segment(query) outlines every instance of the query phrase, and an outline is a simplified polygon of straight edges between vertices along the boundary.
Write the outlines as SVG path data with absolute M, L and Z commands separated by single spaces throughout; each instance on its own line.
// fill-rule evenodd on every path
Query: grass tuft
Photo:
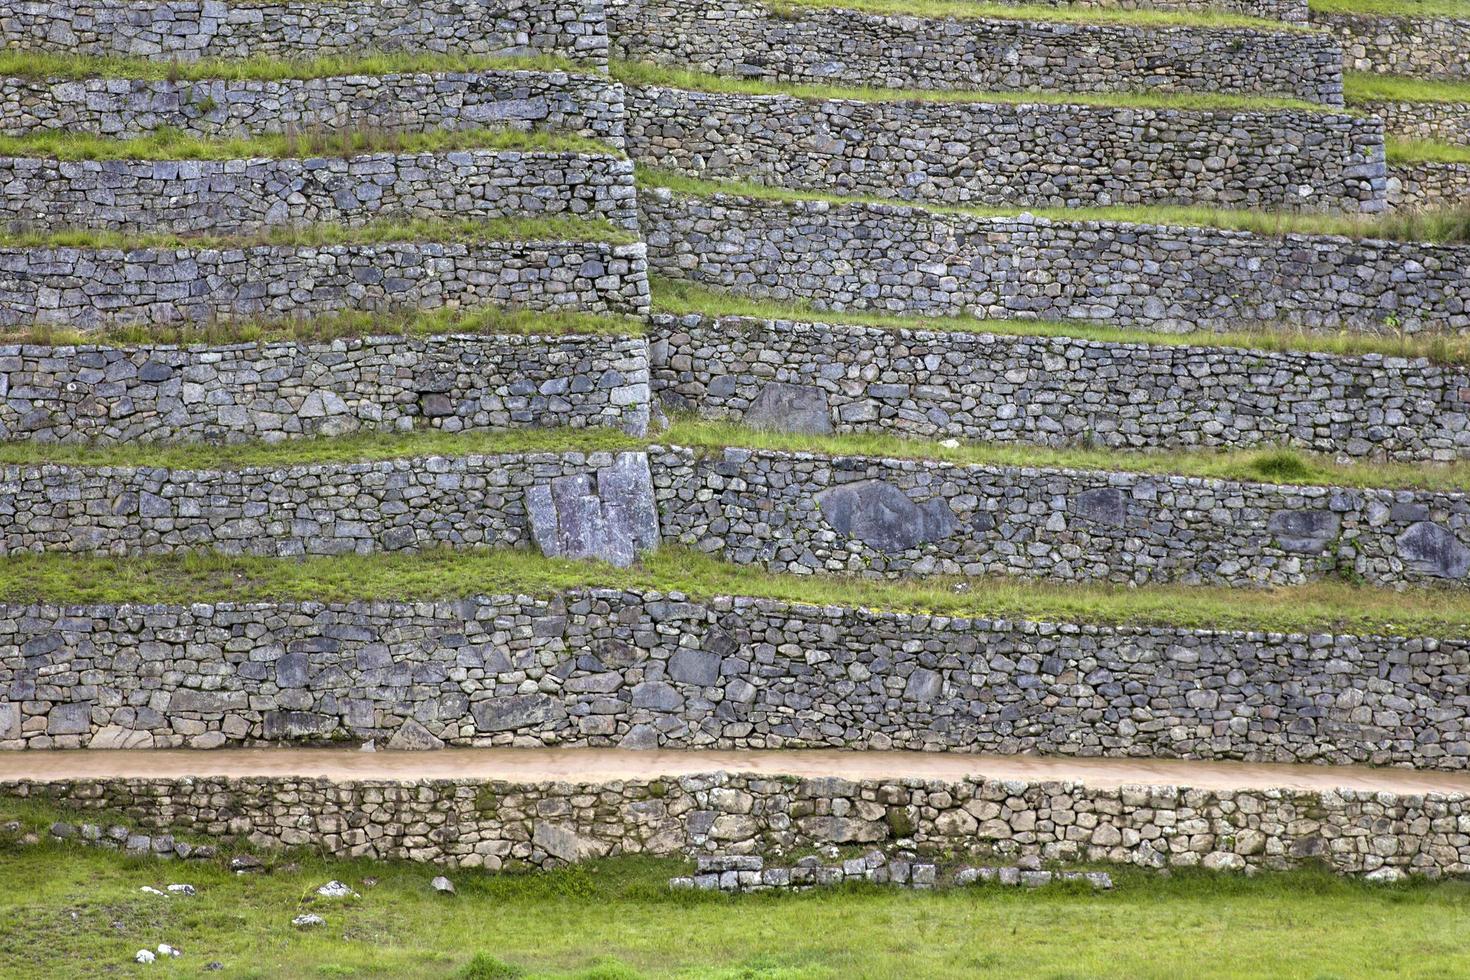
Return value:
M 1344 90 L 1348 105 L 1371 101 L 1384 101 L 1470 103 L 1470 81 L 1439 80 L 1361 72 L 1347 72 L 1344 76 Z
M 1461 146 L 1436 141 L 1422 140 L 1402 140 L 1389 138 L 1386 145 L 1387 161 L 1390 165 L 1397 163 L 1470 163 L 1470 146 Z
M 1389 17 L 1442 17 L 1470 19 L 1470 4 L 1463 0 L 1309 0 L 1309 8 L 1312 13 Z

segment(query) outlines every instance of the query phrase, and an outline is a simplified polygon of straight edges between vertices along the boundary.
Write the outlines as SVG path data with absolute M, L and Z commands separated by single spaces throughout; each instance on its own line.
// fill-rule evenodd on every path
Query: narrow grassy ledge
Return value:
M 1072 208 L 1004 208 L 924 206 L 869 196 L 847 196 L 798 191 L 745 181 L 699 179 L 653 168 L 639 167 L 638 182 L 645 188 L 664 188 L 677 193 L 699 196 L 723 194 L 775 201 L 824 201 L 836 204 L 866 204 L 908 208 L 980 218 L 1014 217 L 1025 214 L 1056 221 L 1098 221 L 1232 230 L 1273 237 L 1296 234 L 1341 236 L 1354 239 L 1378 239 L 1446 244 L 1470 243 L 1470 205 L 1442 211 L 1400 212 L 1362 217 L 1307 213 L 1273 212 L 1178 206 L 1119 206 Z
M 959 91 L 801 85 L 785 85 L 757 79 L 740 79 L 637 62 L 613 61 L 609 69 L 614 78 L 632 86 L 656 86 L 714 93 L 759 96 L 786 96 L 811 101 L 845 100 L 877 103 L 915 101 L 950 103 L 977 103 L 1083 105 L 1107 108 L 1120 108 L 1225 111 L 1263 111 L 1287 109 L 1320 113 L 1344 113 L 1341 108 L 1291 99 L 1233 95 L 1108 92 L 1074 93 Z
M 260 246 L 291 246 L 314 247 L 379 244 L 404 242 L 465 243 L 488 242 L 592 242 L 627 245 L 637 241 L 637 235 L 603 220 L 560 217 L 530 218 L 519 217 L 476 220 L 381 220 L 359 226 L 316 224 L 299 227 L 273 227 L 246 235 L 181 234 L 162 232 L 140 233 L 85 229 L 0 230 L 0 247 L 21 248 L 59 248 L 120 249 L 188 247 L 193 248 L 222 248 Z
M 1314 13 L 1329 14 L 1345 14 L 1386 17 L 1444 17 L 1470 19 L 1470 4 L 1463 0 L 1309 0 L 1309 10 Z
M 67 79 L 108 78 L 148 81 L 199 81 L 203 80 L 272 81 L 311 79 L 349 75 L 368 76 L 446 72 L 515 71 L 598 73 L 597 69 L 559 57 L 493 57 L 415 53 L 365 52 L 359 54 L 305 59 L 258 57 L 239 59 L 206 58 L 191 63 L 140 57 L 107 57 L 0 49 L 0 76 Z
M 164 127 L 145 137 L 119 140 L 83 133 L 48 130 L 21 137 L 0 136 L 0 156 L 33 158 L 38 157 L 69 161 L 137 160 L 223 160 L 268 158 L 345 157 L 375 153 L 437 153 L 467 150 L 512 151 L 530 153 L 579 153 L 623 157 L 623 152 L 591 138 L 547 131 L 528 132 L 508 129 L 440 130 L 412 133 L 372 129 L 326 130 L 235 139 L 206 139 Z
M 1358 72 L 1347 72 L 1344 77 L 1345 98 L 1349 105 L 1370 101 L 1440 102 L 1470 102 L 1470 83 Z
M 1470 337 L 1431 333 L 1388 337 L 1367 336 L 1347 332 L 1331 335 L 1294 330 L 1288 325 L 1241 332 L 1172 334 L 1126 329 L 1080 321 L 1059 322 L 1023 319 L 982 319 L 970 317 L 927 317 L 821 310 L 801 301 L 781 302 L 750 299 L 652 275 L 650 281 L 655 312 L 683 315 L 732 316 L 862 326 L 891 330 L 950 331 L 1016 336 L 1061 337 L 1105 343 L 1238 348 L 1277 352 L 1321 353 L 1342 356 L 1380 355 L 1389 357 L 1422 358 L 1445 365 L 1470 365 Z
M 777 16 L 791 16 L 810 9 L 840 9 L 872 14 L 970 20 L 1009 20 L 1109 24 L 1139 27 L 1249 28 L 1272 31 L 1303 30 L 1302 26 L 1271 20 L 1218 12 L 1189 12 L 1143 9 L 1076 8 L 1036 5 L 1014 5 L 954 0 L 768 0 L 766 6 Z
M 1448 590 L 1387 591 L 1333 582 L 1269 591 L 1177 586 L 1133 588 L 1073 584 L 1052 586 L 1015 580 L 957 578 L 886 582 L 843 577 L 774 575 L 726 564 L 686 550 L 666 546 L 629 569 L 546 558 L 526 551 L 431 551 L 411 556 L 381 555 L 310 559 L 231 558 L 205 553 L 138 559 L 89 558 L 55 554 L 10 556 L 0 567 L 0 600 L 9 603 L 50 602 L 71 604 L 111 602 L 175 603 L 282 600 L 423 599 L 485 594 L 547 595 L 579 587 L 655 590 L 705 598 L 735 594 L 800 603 L 971 617 L 1137 626 L 1458 637 L 1470 635 L 1470 596 Z
M 1387 160 L 1389 164 L 1402 163 L 1470 163 L 1470 147 L 1434 141 L 1420 140 L 1405 140 L 1389 139 L 1386 145 Z

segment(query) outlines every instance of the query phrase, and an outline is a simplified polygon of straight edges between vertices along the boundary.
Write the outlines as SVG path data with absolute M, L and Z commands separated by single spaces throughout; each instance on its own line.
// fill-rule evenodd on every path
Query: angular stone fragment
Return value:
M 1097 488 L 1079 493 L 1070 503 L 1070 510 L 1074 516 L 1099 524 L 1111 526 L 1123 526 L 1127 521 L 1127 499 L 1121 490 L 1113 488 Z
M 1451 579 L 1462 579 L 1470 569 L 1470 550 L 1450 530 L 1425 520 L 1412 525 L 1396 538 L 1400 556 L 1413 570 L 1434 576 Z
M 743 419 L 746 424 L 757 429 L 798 433 L 823 434 L 833 432 L 828 396 L 818 387 L 769 381 L 760 391 L 745 412 Z
M 847 484 L 821 491 L 816 497 L 823 519 L 837 531 L 850 536 L 875 549 L 886 552 L 902 552 L 926 542 L 942 540 L 955 530 L 954 514 L 944 500 L 936 498 L 919 505 L 898 487 L 884 481 L 869 480 Z
M 74 702 L 56 705 L 47 715 L 46 731 L 48 735 L 82 734 L 89 731 L 90 727 L 92 705 L 88 702 Z
M 470 711 L 479 730 L 487 732 L 509 731 L 524 727 L 542 724 L 551 720 L 553 716 L 553 703 L 551 698 L 544 694 L 513 695 L 512 696 L 477 702 L 471 705 Z
M 542 820 L 537 820 L 533 826 L 532 844 L 544 850 L 553 857 L 569 863 L 573 863 L 589 858 L 601 857 L 607 853 L 608 847 L 605 843 L 580 836 L 572 829 Z
M 1283 550 L 1300 553 L 1321 553 L 1339 535 L 1341 524 L 1340 515 L 1324 510 L 1279 511 L 1268 521 L 1268 529 Z
M 387 744 L 388 751 L 425 751 L 441 749 L 446 744 L 414 719 L 407 719 L 397 730 Z
M 599 468 L 594 475 L 578 474 L 554 478 L 549 485 L 537 485 L 527 489 L 526 502 L 533 539 L 545 556 L 602 560 L 623 568 L 633 563 L 639 553 L 656 548 L 660 536 L 651 475 L 645 453 L 629 452 L 617 454 L 612 464 Z

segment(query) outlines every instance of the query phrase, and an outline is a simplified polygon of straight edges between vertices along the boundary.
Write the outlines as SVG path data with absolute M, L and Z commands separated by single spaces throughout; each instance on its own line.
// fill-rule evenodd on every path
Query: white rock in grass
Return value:
M 155 962 L 156 958 L 155 954 L 151 951 L 146 949 L 139 949 L 134 957 L 135 962 L 142 964 L 150 964 Z
M 322 897 L 336 899 L 340 898 L 359 897 L 357 893 L 344 883 L 336 880 L 332 880 L 317 889 L 316 894 Z
M 159 890 L 150 886 L 141 886 L 140 891 L 147 894 L 162 896 L 167 897 L 165 892 Z
M 197 893 L 195 887 L 189 884 L 171 884 L 167 886 L 167 891 L 174 894 L 180 894 L 186 896 L 193 896 Z
M 300 915 L 292 919 L 292 925 L 299 928 L 312 928 L 326 925 L 326 920 L 318 915 L 309 913 Z
M 446 877 L 441 875 L 432 879 L 431 883 L 431 887 L 438 892 L 451 895 L 455 894 L 455 889 L 453 883 Z
M 157 948 L 157 953 L 161 956 L 178 957 L 182 955 L 180 950 L 166 943 L 160 944 Z
M 1394 883 L 1402 881 L 1406 878 L 1405 873 L 1396 867 L 1384 866 L 1364 876 L 1365 881 L 1381 884 Z

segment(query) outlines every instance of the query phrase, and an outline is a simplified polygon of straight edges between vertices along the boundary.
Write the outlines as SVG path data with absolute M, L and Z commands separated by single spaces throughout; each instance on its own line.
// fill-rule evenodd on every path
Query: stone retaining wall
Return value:
M 1377 211 L 1384 207 L 1385 174 L 1382 124 L 1375 118 L 1289 110 L 1253 112 L 1106 108 L 1071 105 L 915 101 L 893 102 L 826 101 L 637 87 L 629 89 L 628 152 L 642 163 L 699 177 L 741 179 L 790 188 L 953 204 L 1018 204 L 1053 207 L 1123 204 L 1205 204 L 1242 208 Z
M 850 202 L 766 200 L 722 194 L 702 196 L 650 189 L 638 195 L 651 272 L 755 298 L 807 300 L 819 309 L 1095 320 L 1167 330 L 1238 329 L 1250 323 L 1287 321 L 1299 327 L 1384 333 L 1470 329 L 1470 247 L 1302 235 L 1273 236 L 1208 229 L 1092 221 L 1055 221 L 1029 217 L 979 218 L 908 207 Z
M 1470 203 L 1470 163 L 1417 162 L 1410 164 L 1398 163 L 1391 167 L 1388 200 L 1395 207 L 1430 210 L 1463 207 Z
M 320 463 L 232 470 L 172 470 L 155 467 L 76 467 L 50 464 L 0 467 L 0 554 L 41 551 L 107 554 L 163 554 L 205 549 L 227 553 L 278 556 L 363 554 L 439 547 L 521 547 L 531 543 L 526 497 L 528 489 L 560 477 L 588 474 L 615 461 L 612 453 L 550 452 L 395 459 L 360 463 Z
M 320 246 L 258 245 L 218 248 L 0 248 L 0 325 L 61 324 L 70 327 L 116 324 L 306 316 L 350 309 L 384 311 L 489 305 L 544 310 L 641 313 L 649 308 L 644 244 L 615 245 L 593 242 L 497 242 L 463 243 L 402 242 Z
M 632 162 L 614 157 L 574 153 L 529 153 L 512 151 L 466 150 L 431 153 L 374 153 L 346 158 L 201 160 L 121 160 L 60 162 L 54 159 L 0 157 L 0 223 L 27 226 L 232 234 L 276 226 L 330 223 L 357 225 L 390 217 L 445 220 L 531 216 L 571 216 L 604 219 L 628 230 L 638 230 Z
M 1387 866 L 1430 877 L 1470 872 L 1470 844 L 1461 828 L 1470 824 L 1470 800 L 1461 795 L 1265 790 L 1212 791 L 1164 785 L 1103 789 L 1075 783 L 967 778 L 957 780 L 800 778 L 716 773 L 704 775 L 594 783 L 403 779 L 338 781 L 305 777 L 93 779 L 49 782 L 17 779 L 0 783 L 0 795 L 35 799 L 79 812 L 120 811 L 136 824 L 217 838 L 236 834 L 259 846 L 289 846 L 378 859 L 408 859 L 461 867 L 545 866 L 619 854 L 748 853 L 910 838 L 921 848 L 1015 859 L 1032 856 L 1159 867 L 1286 868 L 1317 859 L 1344 873 L 1372 872 Z
M 1425 77 L 1459 79 L 1470 78 L 1470 10 L 1461 18 L 1405 16 L 1401 17 L 1381 17 L 1336 13 L 1312 13 L 1313 26 L 1329 31 L 1342 47 L 1346 69 L 1350 70 Z
M 447 431 L 543 427 L 616 427 L 635 435 L 646 434 L 649 418 L 647 342 L 643 337 L 581 336 L 458 335 L 430 337 L 368 337 L 319 342 L 244 343 L 220 347 L 0 345 L 0 439 L 54 443 L 220 442 L 336 435 L 357 431 L 393 431 L 425 426 Z
M 1361 101 L 1353 104 L 1352 109 L 1379 116 L 1383 120 L 1387 136 L 1405 139 L 1440 141 L 1461 145 L 1470 145 L 1470 102 L 1452 103 L 1446 102 Z
M 568 3 L 561 0 L 336 0 L 326 3 L 290 3 L 277 0 L 21 0 L 0 14 L 0 47 L 103 56 L 134 56 L 177 61 L 251 57 L 308 58 L 376 50 L 518 56 L 546 55 L 605 64 L 609 44 L 602 0 Z
M 652 373 L 654 394 L 672 405 L 711 419 L 742 421 L 757 428 L 814 432 L 891 432 L 911 436 L 1057 445 L 1093 444 L 1140 449 L 1289 445 L 1329 454 L 1414 460 L 1470 458 L 1470 373 L 1422 360 L 1192 346 L 1123 344 L 1046 337 L 896 330 L 731 317 L 655 315 L 652 321 Z
M 1047 21 L 926 19 L 866 14 L 840 9 L 797 9 L 774 14 L 756 0 L 609 0 L 608 9 L 615 57 L 727 75 L 793 82 L 927 89 L 1208 92 L 1289 96 L 1329 104 L 1342 104 L 1342 55 L 1336 41 L 1324 34 L 1295 30 L 1274 31 L 1245 28 L 1148 27 Z
M 1258 484 L 1136 473 L 949 464 L 937 462 L 728 449 L 704 455 L 676 448 L 655 451 L 653 469 L 663 536 L 738 564 L 796 573 L 848 572 L 877 577 L 938 574 L 1009 575 L 1065 581 L 1205 583 L 1238 586 L 1287 585 L 1348 574 L 1374 584 L 1398 586 L 1409 583 L 1465 585 L 1470 566 L 1470 498 L 1463 494 Z
M 275 133 L 372 129 L 411 132 L 492 127 L 557 130 L 599 139 L 621 149 L 624 130 L 624 87 L 603 76 L 560 72 L 480 71 L 333 77 L 268 81 L 207 80 L 195 81 L 0 77 L 0 133 L 15 136 L 51 131 L 83 132 L 123 139 L 140 137 L 167 128 L 202 137 L 225 138 Z
M 0 606 L 0 748 L 210 747 L 287 740 L 380 740 L 390 746 L 571 744 L 677 748 L 853 748 L 1398 765 L 1458 771 L 1470 766 L 1470 725 L 1461 684 L 1470 667 L 1470 642 L 1423 639 L 1100 627 L 888 613 L 737 598 L 692 601 L 655 593 L 577 590 L 549 599 L 503 596 L 412 602 L 42 606 Z
M 997 0 L 1007 5 L 1028 6 L 1048 6 L 1071 9 L 1124 10 L 1156 10 L 1175 13 L 1230 14 L 1304 24 L 1308 19 L 1308 5 L 1306 0 Z

